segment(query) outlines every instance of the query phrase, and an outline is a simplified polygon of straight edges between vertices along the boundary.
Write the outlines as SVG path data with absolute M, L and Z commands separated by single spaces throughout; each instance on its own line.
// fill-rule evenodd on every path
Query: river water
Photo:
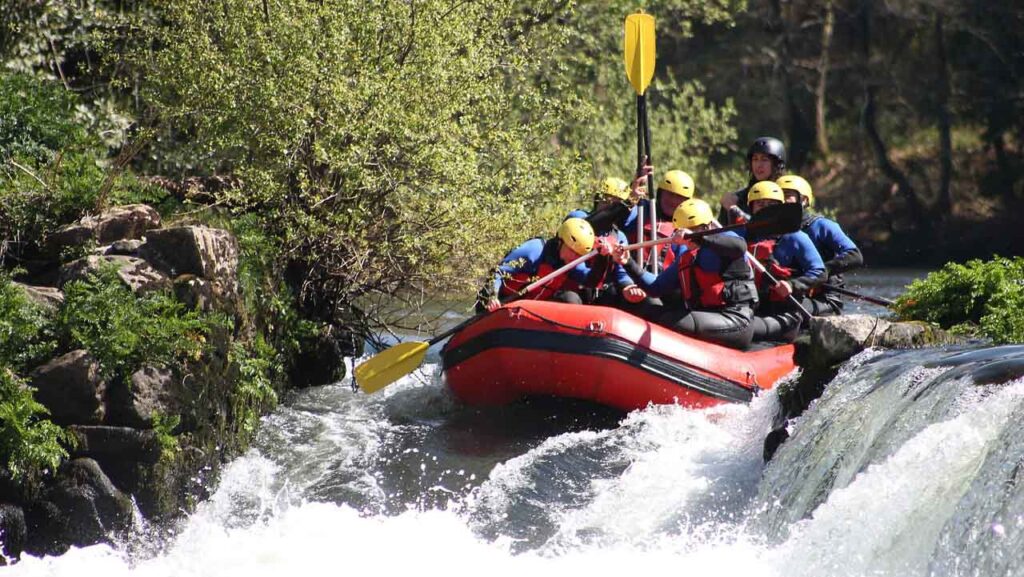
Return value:
M 573 403 L 536 402 L 498 409 L 473 409 L 459 405 L 439 382 L 436 351 L 419 370 L 372 396 L 352 391 L 350 382 L 296 392 L 264 420 L 253 449 L 227 466 L 211 498 L 172 530 L 150 530 L 118 547 L 104 545 L 75 549 L 58 558 L 27 558 L 7 572 L 13 575 L 276 575 L 367 570 L 388 576 L 404 570 L 419 575 L 607 575 L 668 570 L 697 575 L 802 576 L 1024 575 L 1024 490 L 1016 483 L 1024 457 L 1024 381 L 1024 348 L 974 346 L 894 352 L 867 350 L 847 363 L 819 400 L 792 425 L 791 436 L 767 466 L 761 461 L 762 443 L 778 404 L 772 391 L 749 403 L 698 411 L 663 405 L 625 414 Z M 850 289 L 892 298 L 921 271 L 867 271 L 850 279 Z M 879 308 L 851 302 L 851 310 L 878 313 Z

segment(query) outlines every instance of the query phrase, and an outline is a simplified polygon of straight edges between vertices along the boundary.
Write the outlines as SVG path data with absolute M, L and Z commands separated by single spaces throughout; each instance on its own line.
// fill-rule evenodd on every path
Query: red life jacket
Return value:
M 777 280 L 792 278 L 793 274 L 792 269 L 782 266 L 773 258 L 773 254 L 777 239 L 765 239 L 754 243 L 748 243 L 748 252 L 752 254 Z M 755 283 L 760 294 L 766 293 L 771 288 L 767 279 L 757 267 L 754 268 Z M 773 295 L 769 298 L 774 301 L 786 300 L 777 298 Z
M 720 308 L 728 305 L 724 297 L 725 282 L 720 272 L 708 271 L 695 265 L 700 248 L 690 248 L 679 257 L 678 266 L 678 277 L 683 299 L 692 309 L 701 309 Z
M 675 258 L 675 254 L 670 243 L 666 243 L 658 246 L 659 250 L 659 266 L 663 269 L 671 265 Z M 675 229 L 674 225 L 670 219 L 666 221 L 659 221 L 658 226 L 658 234 L 657 238 L 666 238 L 671 237 Z M 651 240 L 651 227 L 650 222 L 645 222 L 644 229 L 644 236 L 645 240 Z M 649 247 L 644 249 L 644 259 L 645 263 L 650 261 L 653 247 Z M 634 231 L 628 235 L 628 239 L 631 244 L 639 242 L 634 227 Z

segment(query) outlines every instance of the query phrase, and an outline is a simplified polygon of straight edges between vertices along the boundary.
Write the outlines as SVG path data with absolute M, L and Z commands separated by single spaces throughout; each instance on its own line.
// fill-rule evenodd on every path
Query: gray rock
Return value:
M 109 460 L 156 463 L 161 455 L 161 449 L 155 431 L 113 426 L 90 426 L 76 425 L 68 428 L 76 439 L 77 445 L 73 451 L 73 456 L 94 458 L 100 461 Z
M 37 286 L 29 285 L 13 282 L 12 285 L 23 291 L 29 299 L 38 304 L 49 309 L 54 310 L 60 307 L 64 301 L 64 294 L 57 288 L 53 287 Z
M 52 360 L 38 368 L 30 374 L 29 380 L 32 387 L 36 388 L 35 397 L 38 401 L 49 409 L 51 419 L 59 425 L 77 424 L 99 424 L 104 416 L 104 407 L 101 401 L 105 391 L 105 384 L 100 375 L 99 365 L 86 350 L 76 350 Z
M 113 242 L 110 246 L 106 248 L 103 254 L 109 255 L 137 256 L 139 247 L 143 244 L 143 240 L 131 239 L 129 240 L 120 240 Z
M 84 546 L 102 542 L 109 542 L 112 533 L 125 531 L 131 528 L 134 519 L 132 501 L 112 483 L 94 459 L 78 458 L 66 463 L 59 471 L 56 484 L 45 491 L 43 499 L 56 505 L 62 516 L 61 523 L 65 533 L 64 541 L 72 545 Z
M 139 258 L 129 256 L 115 255 L 103 256 L 93 255 L 78 259 L 62 266 L 60 270 L 58 284 L 62 289 L 67 283 L 77 280 L 84 280 L 89 276 L 99 271 L 100 267 L 106 263 L 110 263 L 118 266 L 118 275 L 125 284 L 134 292 L 138 294 L 156 290 L 167 289 L 171 288 L 170 279 L 147 262 Z
M 824 365 L 830 365 L 847 359 L 873 345 L 875 339 L 889 328 L 889 321 L 871 316 L 858 314 L 826 317 L 816 317 L 812 319 L 810 325 L 811 347 L 813 357 Z
M 142 237 L 145 232 L 160 227 L 160 215 L 156 210 L 146 205 L 136 204 L 109 208 L 96 216 L 87 216 L 58 230 L 52 237 L 49 244 L 53 254 L 59 254 L 64 247 L 79 246 L 91 240 L 104 245 L 123 239 L 137 239 Z
M 186 226 L 153 231 L 147 235 L 147 242 L 139 248 L 139 254 L 173 277 L 185 274 L 192 274 L 209 280 L 234 281 L 237 275 L 239 251 L 236 239 L 228 231 L 200 226 Z
M 4 556 L 0 556 L 0 566 L 6 565 L 4 557 L 15 559 L 19 557 L 25 546 L 27 528 L 25 516 L 23 509 L 15 505 L 0 502 L 0 552 Z
M 181 399 L 184 395 L 183 388 L 173 375 L 170 369 L 150 367 L 144 367 L 131 375 L 130 386 L 123 383 L 113 383 L 107 386 L 106 403 L 106 417 L 105 424 L 147 429 L 153 427 L 153 419 L 156 414 L 169 415 L 179 414 L 181 407 Z

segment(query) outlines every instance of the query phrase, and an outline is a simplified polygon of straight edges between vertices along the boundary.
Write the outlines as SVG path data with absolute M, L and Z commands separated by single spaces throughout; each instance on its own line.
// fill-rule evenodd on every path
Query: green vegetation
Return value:
M 23 372 L 48 359 L 56 349 L 56 339 L 53 327 L 53 312 L 32 302 L 22 290 L 12 283 L 10 277 L 0 271 L 0 366 L 19 372 Z
M 72 348 L 85 348 L 97 359 L 105 378 L 128 380 L 133 372 L 145 364 L 157 366 L 167 365 L 176 360 L 198 360 L 205 349 L 207 337 L 217 323 L 224 324 L 222 319 L 187 309 L 167 292 L 151 292 L 138 297 L 119 279 L 116 265 L 100 268 L 96 276 L 83 281 L 75 281 L 65 285 L 65 302 L 60 311 L 58 322 L 59 330 Z
M 47 410 L 32 397 L 32 390 L 15 372 L 22 372 L 47 359 L 56 347 L 52 326 L 52 313 L 30 301 L 22 291 L 11 283 L 8 275 L 0 274 L 0 465 L 14 478 L 24 479 L 29 486 L 48 470 L 52 471 L 67 454 L 60 443 L 69 440 L 62 429 L 46 420 Z
M 998 343 L 1024 342 L 1024 258 L 1018 257 L 1011 259 L 998 257 L 990 261 L 972 260 L 965 264 L 949 263 L 940 270 L 930 274 L 925 279 L 914 281 L 897 301 L 896 311 L 901 320 L 924 320 L 961 333 L 987 337 Z
M 247 434 L 251 434 L 255 431 L 260 415 L 275 408 L 277 403 L 277 396 L 274 384 L 284 378 L 283 367 L 280 363 L 278 353 L 266 343 L 262 336 L 258 336 L 247 347 L 237 342 L 233 344 L 229 354 L 231 361 L 238 367 L 239 375 L 237 382 L 234 410 L 237 418 L 238 428 Z
M 46 420 L 46 409 L 32 398 L 32 389 L 8 369 L 0 365 L 0 462 L 12 478 L 20 480 L 29 487 L 47 471 L 54 471 L 67 454 L 61 443 L 70 441 L 62 428 Z

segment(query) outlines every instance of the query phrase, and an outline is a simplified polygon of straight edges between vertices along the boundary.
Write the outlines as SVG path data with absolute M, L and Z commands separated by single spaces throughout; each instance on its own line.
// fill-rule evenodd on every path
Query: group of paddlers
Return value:
M 646 183 L 654 168 L 645 165 L 631 184 L 612 176 L 602 182 L 592 211 L 575 210 L 566 217 L 552 239 L 532 238 L 505 256 L 488 285 L 481 290 L 478 310 L 492 310 L 532 282 L 595 250 L 598 255 L 521 297 L 617 307 L 682 333 L 742 350 L 755 341 L 793 341 L 807 316 L 840 314 L 843 304 L 831 287 L 842 287 L 842 273 L 863 265 L 861 252 L 836 222 L 815 213 L 812 186 L 801 176 L 785 173 L 786 154 L 782 141 L 762 136 L 748 150 L 747 161 L 750 177 L 747 187 L 721 196 L 718 219 L 708 202 L 697 198 L 693 177 L 678 169 L 666 172 L 655 190 L 656 213 L 645 216 L 637 204 L 647 196 Z M 796 202 L 803 207 L 802 229 L 779 235 L 762 235 L 739 228 L 715 234 L 699 234 L 715 228 L 746 222 L 767 206 Z M 625 246 L 639 240 L 658 237 L 672 239 L 655 247 L 630 251 Z

